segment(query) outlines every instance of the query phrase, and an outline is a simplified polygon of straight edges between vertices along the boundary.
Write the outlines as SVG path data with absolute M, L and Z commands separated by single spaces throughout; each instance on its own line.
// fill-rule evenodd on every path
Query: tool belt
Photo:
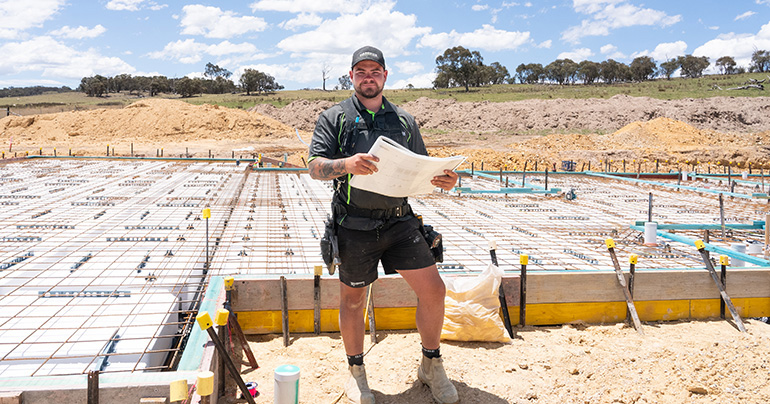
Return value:
M 341 217 L 345 215 L 356 217 L 362 217 L 377 220 L 385 220 L 393 218 L 400 218 L 412 214 L 412 208 L 408 203 L 403 205 L 387 209 L 366 209 L 335 203 L 333 205 L 334 215 L 337 217 Z

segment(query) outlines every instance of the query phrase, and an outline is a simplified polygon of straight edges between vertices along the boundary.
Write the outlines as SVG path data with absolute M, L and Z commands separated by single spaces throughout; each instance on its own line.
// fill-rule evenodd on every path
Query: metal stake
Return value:
M 727 294 L 725 289 L 716 272 L 710 260 L 705 253 L 705 245 L 702 240 L 695 240 L 695 246 L 701 254 L 703 260 L 713 280 L 719 289 L 722 299 L 730 311 L 736 325 L 741 332 L 746 332 L 746 329 L 730 298 Z
M 504 322 L 505 327 L 509 335 L 513 340 L 516 336 L 515 332 L 512 327 L 511 321 L 504 289 L 501 279 L 501 283 L 498 290 L 498 295 Z M 489 250 L 492 263 L 497 267 L 499 267 L 498 261 L 496 255 L 496 241 L 490 241 L 489 246 L 490 250 Z
M 635 305 L 624 276 L 620 267 L 615 251 L 615 241 L 608 237 L 605 241 L 613 263 L 618 280 L 624 294 L 627 305 L 627 309 L 631 316 L 635 329 L 640 335 L 644 335 L 641 323 L 636 310 Z

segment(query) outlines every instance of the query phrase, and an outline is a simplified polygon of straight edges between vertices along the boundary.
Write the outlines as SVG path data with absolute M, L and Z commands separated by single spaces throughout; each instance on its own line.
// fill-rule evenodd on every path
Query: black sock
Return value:
M 440 347 L 435 349 L 427 349 L 423 347 L 422 346 L 422 351 L 424 356 L 430 359 L 435 358 L 437 358 L 441 357 L 440 351 Z
M 351 356 L 352 355 L 347 355 L 347 359 L 350 366 L 357 365 L 363 365 L 363 359 L 364 355 L 363 353 L 355 355 Z

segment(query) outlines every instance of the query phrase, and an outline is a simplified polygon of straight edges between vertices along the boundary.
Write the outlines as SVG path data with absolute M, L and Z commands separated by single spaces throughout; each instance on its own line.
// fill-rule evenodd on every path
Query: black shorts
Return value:
M 385 274 L 394 274 L 398 270 L 411 270 L 424 268 L 435 264 L 434 258 L 420 230 L 420 221 L 415 216 L 407 220 L 388 223 L 378 229 L 367 231 L 362 231 L 347 229 L 341 226 L 338 229 L 338 243 L 341 264 L 339 270 L 340 281 L 351 287 L 364 287 L 375 281 L 378 277 L 378 263 L 381 259 Z

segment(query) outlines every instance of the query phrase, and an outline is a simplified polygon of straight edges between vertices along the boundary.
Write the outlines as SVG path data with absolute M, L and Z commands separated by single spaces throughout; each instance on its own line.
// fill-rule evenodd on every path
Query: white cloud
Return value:
M 643 56 L 649 56 L 658 62 L 661 63 L 673 58 L 680 56 L 684 56 L 688 45 L 683 41 L 677 41 L 675 42 L 658 44 L 654 50 L 652 51 L 645 50 L 640 52 L 636 52 L 631 55 L 632 58 Z
M 110 10 L 119 11 L 138 11 L 142 9 L 149 9 L 155 11 L 159 10 L 168 6 L 165 4 L 158 4 L 153 1 L 147 0 L 110 0 L 105 7 Z
M 250 16 L 243 16 L 239 17 L 236 13 L 229 11 L 223 11 L 219 8 L 200 5 L 187 5 L 182 8 L 184 14 L 181 20 L 182 34 L 193 35 L 202 35 L 208 38 L 227 38 L 244 34 L 252 31 L 257 32 L 262 31 L 267 27 L 267 23 L 262 18 Z
M 65 26 L 57 30 L 52 31 L 51 35 L 57 36 L 65 38 L 76 39 L 93 38 L 97 37 L 106 32 L 106 28 L 99 24 L 92 28 L 81 26 L 74 28 L 67 26 Z
M 482 5 L 481 4 L 478 4 L 474 5 L 470 8 L 474 11 L 482 11 L 487 9 L 490 7 L 486 4 Z
M 405 53 L 405 49 L 414 38 L 428 33 L 430 29 L 415 26 L 418 17 L 391 10 L 396 3 L 385 2 L 375 4 L 358 15 L 346 14 L 332 20 L 326 20 L 314 30 L 290 36 L 282 40 L 277 44 L 277 48 L 293 53 L 293 57 L 309 57 L 315 61 L 327 59 L 337 59 L 346 61 L 342 65 L 349 65 L 351 55 L 354 50 L 365 45 L 373 45 L 383 51 L 387 62 L 389 57 L 398 56 Z M 371 23 L 376 20 L 376 24 Z
M 756 12 L 752 11 L 747 11 L 739 15 L 734 18 L 734 21 L 742 20 L 750 17 L 756 14 Z
M 282 28 L 288 30 L 296 31 L 298 28 L 306 26 L 319 26 L 324 21 L 321 17 L 316 14 L 312 13 L 301 13 L 293 19 L 282 22 L 278 26 Z
M 748 68 L 751 62 L 751 57 L 754 51 L 758 49 L 770 49 L 770 22 L 761 27 L 757 34 L 738 34 L 732 33 L 719 35 L 718 37 L 705 43 L 694 50 L 692 55 L 699 56 L 705 56 L 709 57 L 712 63 L 722 56 L 732 56 L 738 66 L 742 66 Z
M 573 0 L 573 8 L 578 12 L 591 15 L 591 19 L 583 20 L 580 25 L 570 27 L 562 33 L 562 39 L 573 44 L 579 43 L 582 38 L 588 36 L 608 36 L 613 29 L 635 26 L 655 26 L 666 27 L 677 23 L 682 20 L 680 15 L 668 16 L 665 12 L 651 9 L 643 9 L 625 2 L 628 0 Z
M 713 30 L 719 30 L 720 27 L 718 26 L 709 26 L 708 29 Z
M 276 11 L 296 13 L 357 13 L 361 12 L 368 6 L 368 2 L 357 0 L 326 0 L 322 1 L 314 0 L 260 0 L 253 3 L 249 6 L 253 12 L 260 11 Z
M 549 39 L 539 44 L 535 45 L 535 47 L 539 48 L 550 49 L 552 45 L 552 40 Z
M 0 3 L 0 39 L 14 39 L 18 37 L 20 33 L 28 29 L 42 26 L 44 22 L 52 18 L 65 4 L 65 0 L 40 0 L 31 4 L 27 2 L 7 0 Z
M 405 61 L 401 61 L 395 63 L 399 73 L 407 74 L 413 74 L 423 70 L 424 68 L 423 64 L 417 62 Z
M 618 50 L 617 46 L 612 44 L 608 44 L 600 47 L 600 53 L 606 56 L 606 58 L 611 59 L 617 60 L 618 59 L 623 59 L 627 56 Z
M 422 74 L 410 77 L 410 78 L 399 80 L 389 85 L 386 85 L 386 88 L 393 89 L 401 89 L 406 88 L 410 84 L 416 88 L 432 88 L 436 76 L 436 72 L 431 72 Z
M 101 55 L 92 50 L 84 51 L 79 51 L 65 45 L 48 36 L 42 36 L 23 42 L 9 42 L 0 46 L 0 52 L 3 56 L 0 60 L 0 75 L 14 74 L 26 72 L 36 72 L 43 78 L 50 77 L 76 79 L 97 74 L 108 76 L 123 73 L 133 73 L 136 69 L 119 58 Z
M 459 33 L 453 30 L 449 33 L 427 34 L 420 40 L 419 46 L 437 49 L 444 49 L 459 45 L 464 47 L 489 51 L 513 50 L 530 41 L 530 33 L 499 30 L 490 25 L 484 24 L 481 29 L 468 33 Z
M 581 48 L 577 49 L 567 52 L 563 52 L 558 55 L 555 59 L 570 59 L 575 62 L 579 62 L 585 60 L 594 55 L 594 53 L 588 48 Z
M 163 50 L 149 53 L 147 56 L 154 59 L 171 60 L 186 64 L 191 64 L 200 62 L 205 55 L 220 57 L 227 55 L 240 55 L 247 60 L 251 60 L 257 51 L 256 47 L 249 43 L 234 44 L 228 41 L 224 41 L 218 44 L 210 45 L 197 42 L 193 39 L 187 39 L 168 43 Z

